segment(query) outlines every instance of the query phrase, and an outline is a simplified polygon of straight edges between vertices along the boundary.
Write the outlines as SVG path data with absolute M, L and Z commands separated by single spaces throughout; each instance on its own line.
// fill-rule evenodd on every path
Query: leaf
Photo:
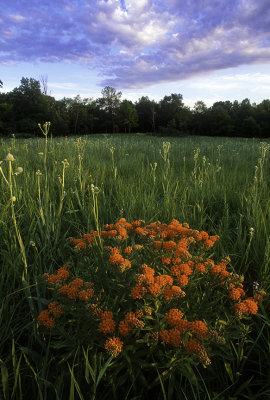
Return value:
M 8 370 L 5 363 L 0 358 L 1 370 L 2 383 L 3 389 L 4 399 L 9 399 L 8 381 L 9 373 L 8 375 Z

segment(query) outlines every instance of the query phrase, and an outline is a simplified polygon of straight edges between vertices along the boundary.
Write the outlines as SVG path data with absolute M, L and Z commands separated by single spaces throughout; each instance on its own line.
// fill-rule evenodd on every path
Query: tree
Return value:
M 227 110 L 224 108 L 219 104 L 214 104 L 210 110 L 208 115 L 209 129 L 209 134 L 213 136 L 229 136 L 232 134 L 233 128 L 232 120 Z
M 150 100 L 148 96 L 142 96 L 135 104 L 135 106 L 137 113 L 139 121 L 139 127 L 140 131 L 145 132 L 155 132 L 156 128 L 156 116 L 158 107 L 157 103 L 153 100 Z
M 33 133 L 38 132 L 37 123 L 49 120 L 49 116 L 50 118 L 48 103 L 46 99 L 46 96 L 41 93 L 40 82 L 32 78 L 24 78 L 24 76 L 21 80 L 21 85 L 13 90 L 7 94 L 9 102 L 13 105 L 14 115 L 14 119 L 16 122 L 16 130 L 20 132 L 31 132 Z
M 0 82 L 0 88 L 3 87 L 3 83 L 1 79 Z
M 119 121 L 120 125 L 124 127 L 126 133 L 128 129 L 129 134 L 131 132 L 131 128 L 138 126 L 138 117 L 136 109 L 132 102 L 127 100 L 123 100 L 120 105 L 119 110 Z
M 47 96 L 48 94 L 48 76 L 46 75 L 41 75 L 39 79 L 40 84 L 42 89 L 42 93 Z
M 183 101 L 183 96 L 180 94 L 172 94 L 168 96 L 167 95 L 163 97 L 163 99 L 159 102 L 160 112 L 159 118 L 159 122 L 163 127 L 167 127 L 170 125 L 174 125 L 176 124 L 171 121 L 174 120 L 175 122 L 181 109 L 184 105 L 182 99 Z
M 109 86 L 106 86 L 101 92 L 103 97 L 99 99 L 99 105 L 101 109 L 102 109 L 108 114 L 109 118 L 109 122 L 112 128 L 112 132 L 114 133 L 116 129 L 116 120 L 118 109 L 120 105 L 120 101 L 122 94 L 122 92 L 116 92 L 116 89 L 113 88 Z

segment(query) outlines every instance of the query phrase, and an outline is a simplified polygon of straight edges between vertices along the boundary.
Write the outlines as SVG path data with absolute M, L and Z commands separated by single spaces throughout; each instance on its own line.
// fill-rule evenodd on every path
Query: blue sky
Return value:
M 247 97 L 252 102 L 258 103 L 270 96 L 270 0 L 264 0 L 67 0 L 2 0 L 0 20 L 0 78 L 4 84 L 2 91 L 7 92 L 19 85 L 22 76 L 38 79 L 47 74 L 49 93 L 58 99 L 65 97 L 73 97 L 79 94 L 83 97 L 100 97 L 102 88 L 107 85 L 111 86 L 124 93 L 122 97 L 135 101 L 143 95 L 158 100 L 171 93 L 181 93 L 184 99 L 184 103 L 192 107 L 196 100 L 204 100 L 208 106 L 219 100 L 241 100 Z

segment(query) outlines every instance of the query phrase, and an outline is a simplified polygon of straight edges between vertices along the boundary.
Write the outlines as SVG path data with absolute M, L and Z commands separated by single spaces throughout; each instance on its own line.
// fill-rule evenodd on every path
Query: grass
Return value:
M 8 153 L 14 154 L 15 162 L 4 161 L 0 166 L 8 181 L 10 164 L 14 173 L 17 167 L 23 167 L 23 173 L 12 176 L 12 195 L 17 199 L 12 202 L 10 187 L 2 175 L 0 181 L 0 256 L 1 266 L 0 285 L 1 299 L 0 364 L 1 370 L 0 397 L 4 399 L 83 399 L 90 398 L 105 399 L 111 397 L 133 399 L 147 398 L 151 393 L 162 399 L 265 399 L 270 397 L 270 342 L 269 297 L 265 301 L 259 313 L 254 319 L 252 331 L 246 340 L 230 341 L 233 357 L 228 359 L 224 353 L 206 369 L 197 367 L 170 375 L 164 366 L 156 364 L 153 370 L 139 372 L 140 366 L 136 364 L 136 358 L 121 363 L 91 348 L 82 348 L 75 338 L 63 345 L 45 340 L 37 328 L 36 317 L 46 304 L 46 289 L 38 284 L 42 273 L 52 273 L 67 261 L 70 250 L 67 238 L 71 236 L 78 237 L 99 225 L 113 222 L 122 216 L 129 220 L 143 219 L 149 223 L 155 221 L 170 222 L 173 218 L 189 223 L 192 228 L 219 235 L 220 239 L 215 246 L 215 256 L 219 258 L 229 255 L 234 272 L 245 275 L 245 284 L 251 292 L 255 280 L 268 292 L 270 288 L 270 190 L 270 142 L 253 139 L 192 137 L 167 139 L 141 135 L 94 136 L 78 138 L 18 139 L 1 139 L 0 159 L 4 160 Z M 91 185 L 97 188 L 95 197 Z M 124 368 L 129 364 L 128 373 Z

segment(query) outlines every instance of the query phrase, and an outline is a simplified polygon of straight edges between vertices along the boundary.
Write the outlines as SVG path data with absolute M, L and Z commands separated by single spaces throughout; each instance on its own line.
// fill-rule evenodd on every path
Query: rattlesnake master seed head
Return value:
M 23 172 L 23 168 L 22 167 L 18 167 L 16 170 L 15 174 L 17 175 L 22 173 Z
M 10 153 L 8 153 L 6 157 L 6 161 L 14 161 L 15 160 L 14 156 Z

